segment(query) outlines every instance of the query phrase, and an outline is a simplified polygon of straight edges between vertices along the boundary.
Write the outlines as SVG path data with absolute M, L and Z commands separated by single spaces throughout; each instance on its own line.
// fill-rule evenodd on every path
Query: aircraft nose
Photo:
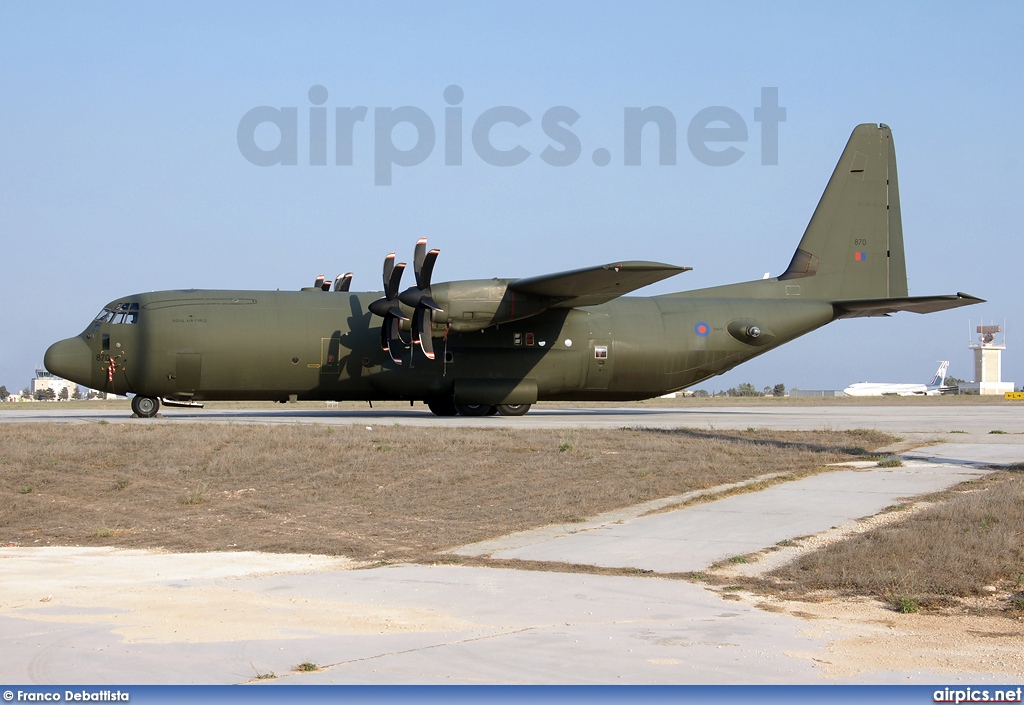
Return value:
M 79 337 L 59 341 L 48 348 L 44 356 L 44 366 L 48 371 L 57 376 L 86 386 L 90 383 L 92 354 L 86 342 Z

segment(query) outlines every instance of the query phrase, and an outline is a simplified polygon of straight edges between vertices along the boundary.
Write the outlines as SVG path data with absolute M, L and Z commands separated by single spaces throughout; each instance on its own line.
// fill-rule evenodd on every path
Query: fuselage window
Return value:
M 608 350 L 607 346 L 595 346 L 594 350 L 596 359 L 608 359 Z

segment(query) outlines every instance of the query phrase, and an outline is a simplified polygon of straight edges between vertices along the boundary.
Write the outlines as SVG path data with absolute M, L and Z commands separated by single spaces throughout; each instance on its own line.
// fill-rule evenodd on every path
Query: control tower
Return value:
M 969 340 L 969 348 L 974 351 L 975 371 L 975 378 L 973 382 L 960 385 L 963 391 L 972 391 L 982 395 L 999 395 L 1016 390 L 1013 382 L 1002 382 L 1001 377 L 1001 354 L 1005 347 L 1005 337 L 1002 327 L 998 325 L 980 325 L 976 327 L 977 341 Z

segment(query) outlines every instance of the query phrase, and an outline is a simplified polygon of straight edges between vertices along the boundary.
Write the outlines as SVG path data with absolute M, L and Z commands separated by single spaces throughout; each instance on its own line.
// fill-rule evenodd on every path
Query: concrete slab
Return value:
M 545 536 L 533 531 L 528 543 L 520 534 L 455 550 L 463 555 L 489 555 L 495 558 L 580 563 L 605 567 L 632 568 L 668 573 L 699 571 L 715 562 L 767 548 L 783 540 L 817 533 L 859 518 L 873 515 L 906 497 L 937 491 L 988 472 L 984 468 L 934 464 L 913 460 L 905 467 L 836 471 L 774 486 L 755 493 L 739 495 L 679 510 L 610 522 L 587 530 L 567 531 L 565 527 L 552 527 Z
M 908 458 L 926 459 L 934 463 L 974 465 L 1010 465 L 1024 462 L 1024 442 L 1012 436 L 1001 442 L 975 443 L 948 443 L 938 444 L 909 451 L 903 455 Z
M 267 605 L 253 620 L 265 633 L 203 641 L 187 625 L 180 630 L 137 632 L 124 627 L 142 617 L 113 589 L 94 611 L 69 614 L 59 596 L 30 610 L 6 611 L 0 619 L 0 680 L 9 683 L 237 683 L 269 672 L 288 677 L 296 664 L 308 661 L 328 669 L 286 679 L 306 683 L 658 683 L 797 682 L 817 678 L 813 660 L 786 654 L 822 651 L 824 640 L 803 636 L 801 620 L 722 601 L 707 590 L 685 582 L 453 567 L 395 566 L 376 570 L 240 576 L 219 579 L 216 585 L 233 599 L 212 604 L 204 600 L 209 581 L 180 581 L 168 600 L 166 582 L 145 574 L 136 581 L 136 589 L 153 598 L 144 616 L 151 622 L 166 620 L 186 604 L 214 625 L 235 603 Z M 392 613 L 395 623 L 364 630 L 331 616 L 381 611 Z M 280 602 L 298 604 L 312 601 L 321 607 L 323 619 L 311 621 L 274 609 Z M 434 614 L 437 624 L 402 631 L 397 623 L 407 614 Z M 6 566 L 18 565 L 20 554 L 31 561 L 47 554 L 42 549 L 9 549 Z
M 167 583 L 144 575 L 135 588 L 151 598 L 146 610 L 133 614 L 117 591 L 109 591 L 100 609 L 71 618 L 57 601 L 20 614 L 0 616 L 0 681 L 30 684 L 241 683 L 269 673 L 277 676 L 267 684 L 563 684 L 671 684 L 856 682 L 893 683 L 949 681 L 949 673 L 917 667 L 909 674 L 894 661 L 891 669 L 840 679 L 828 675 L 833 635 L 823 623 L 812 630 L 803 619 L 723 600 L 718 594 L 684 581 L 443 566 L 400 566 L 361 571 L 258 574 L 217 579 L 215 586 L 230 595 L 230 599 L 209 600 L 207 580 L 178 582 L 175 598 L 167 599 Z M 124 635 L 121 621 L 170 622 L 184 607 L 215 626 L 235 604 L 267 606 L 247 621 L 265 633 L 207 641 L 187 630 L 140 638 Z M 395 623 L 372 630 L 353 628 L 343 617 L 364 611 L 393 614 Z M 436 614 L 440 626 L 401 631 L 402 614 Z M 279 604 L 317 604 L 321 619 L 306 620 L 298 607 L 294 613 L 274 609 Z M 956 671 L 960 679 L 992 681 L 987 665 Z M 6 567 L 16 570 L 18 555 L 45 556 L 45 549 L 13 549 Z M 317 672 L 297 673 L 294 666 L 306 662 L 318 664 Z

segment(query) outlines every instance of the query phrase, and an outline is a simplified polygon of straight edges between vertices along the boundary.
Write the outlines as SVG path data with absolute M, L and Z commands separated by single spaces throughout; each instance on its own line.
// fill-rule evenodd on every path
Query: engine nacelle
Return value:
M 434 312 L 433 321 L 434 326 L 450 326 L 452 330 L 462 332 L 481 330 L 491 326 L 534 316 L 558 302 L 548 297 L 539 297 L 521 293 L 507 288 L 512 279 L 491 279 L 448 282 L 431 286 L 432 297 L 443 310 Z

